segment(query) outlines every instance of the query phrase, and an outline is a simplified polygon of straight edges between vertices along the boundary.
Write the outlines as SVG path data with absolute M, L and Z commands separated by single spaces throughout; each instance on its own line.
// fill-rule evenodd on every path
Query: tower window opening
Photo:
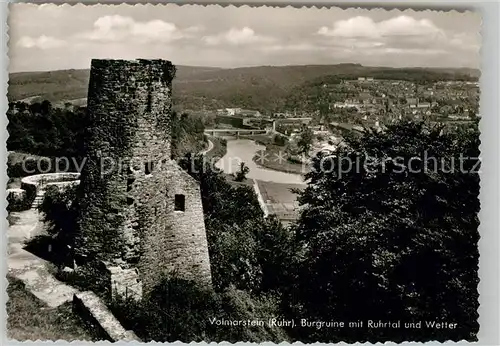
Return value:
M 185 210 L 185 195 L 180 194 L 176 194 L 175 196 L 174 211 L 180 211 L 184 212 Z
M 127 192 L 130 192 L 132 190 L 133 184 L 136 181 L 134 180 L 136 179 L 128 177 L 130 178 L 127 179 Z
M 151 91 L 149 91 L 147 97 L 146 111 L 147 113 L 151 113 L 152 109 L 152 96 Z
M 146 175 L 148 175 L 152 174 L 152 172 L 154 167 L 154 163 L 153 161 L 149 161 L 144 164 L 144 170 Z

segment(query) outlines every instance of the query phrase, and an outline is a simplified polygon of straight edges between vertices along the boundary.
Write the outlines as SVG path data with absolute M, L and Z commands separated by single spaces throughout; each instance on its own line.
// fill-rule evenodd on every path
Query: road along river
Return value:
M 256 143 L 255 141 L 246 139 L 239 139 L 235 140 L 227 140 L 227 154 L 215 164 L 216 167 L 229 174 L 236 172 L 240 169 L 240 163 L 243 162 L 250 168 L 247 178 L 260 180 L 261 181 L 272 182 L 286 184 L 305 184 L 302 176 L 297 174 L 282 172 L 269 169 L 259 166 L 253 161 L 253 157 L 260 151 L 265 149 L 265 147 Z

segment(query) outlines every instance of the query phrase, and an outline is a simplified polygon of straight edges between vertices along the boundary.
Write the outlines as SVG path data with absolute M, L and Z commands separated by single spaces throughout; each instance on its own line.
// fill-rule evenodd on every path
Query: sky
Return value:
M 358 63 L 368 66 L 410 67 L 465 67 L 480 68 L 481 18 L 478 13 L 464 12 L 377 10 L 360 9 L 271 7 L 178 5 L 102 5 L 86 6 L 82 5 L 24 4 L 10 4 L 9 29 L 9 42 L 10 72 L 89 68 L 91 58 L 115 58 L 119 59 L 158 58 L 170 60 L 177 65 L 204 66 L 231 68 L 244 66 Z

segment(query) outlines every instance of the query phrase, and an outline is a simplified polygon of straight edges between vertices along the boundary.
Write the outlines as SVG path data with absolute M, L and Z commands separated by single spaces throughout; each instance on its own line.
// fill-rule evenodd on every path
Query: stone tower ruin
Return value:
M 170 157 L 171 140 L 172 102 L 171 92 L 175 69 L 171 62 L 163 60 L 92 60 L 88 94 L 88 114 L 91 123 L 85 143 L 86 162 L 81 174 L 78 227 L 75 251 L 78 262 L 104 266 L 111 282 L 113 292 L 130 292 L 140 296 L 154 287 L 166 276 L 173 276 L 196 281 L 204 285 L 211 285 L 211 274 L 203 211 L 198 183 L 175 163 Z

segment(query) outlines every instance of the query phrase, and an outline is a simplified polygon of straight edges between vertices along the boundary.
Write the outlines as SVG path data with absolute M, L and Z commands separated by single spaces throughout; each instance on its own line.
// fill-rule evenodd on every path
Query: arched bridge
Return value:
M 241 135 L 252 135 L 267 134 L 269 130 L 253 129 L 205 129 L 204 133 L 212 136 L 221 135 L 228 135 L 237 136 L 237 137 Z

